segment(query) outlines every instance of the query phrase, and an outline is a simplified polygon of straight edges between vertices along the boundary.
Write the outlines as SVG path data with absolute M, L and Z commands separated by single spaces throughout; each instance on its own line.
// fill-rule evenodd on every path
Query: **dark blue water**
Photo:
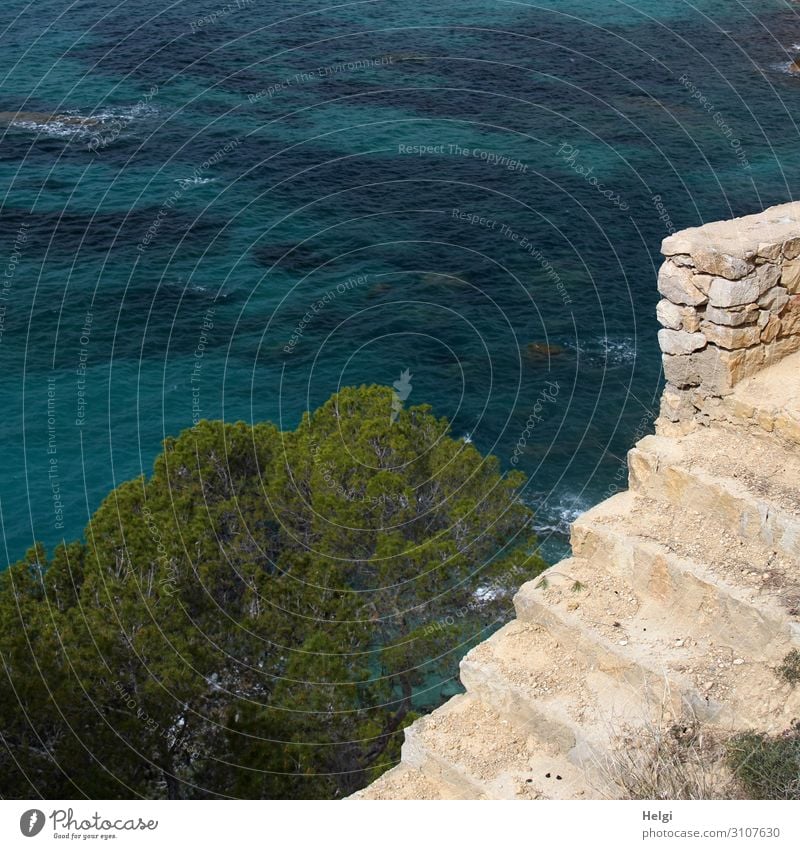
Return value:
M 624 485 L 622 457 L 634 439 L 649 429 L 661 385 L 654 317 L 659 243 L 669 230 L 651 196 L 660 195 L 675 228 L 745 213 L 798 197 L 800 80 L 785 72 L 800 34 L 797 7 L 781 0 L 568 0 L 541 2 L 375 0 L 325 7 L 314 2 L 165 3 L 161 0 L 25 3 L 11 1 L 0 9 L 0 113 L 0 130 L 0 348 L 3 463 L 0 490 L 5 561 L 17 559 L 32 542 L 75 538 L 110 488 L 150 468 L 162 440 L 204 417 L 275 421 L 288 428 L 343 384 L 393 383 L 411 370 L 409 403 L 427 403 L 510 469 L 515 447 L 543 389 L 553 387 L 517 456 L 532 479 L 526 496 L 538 505 L 547 553 L 561 552 L 568 518 Z

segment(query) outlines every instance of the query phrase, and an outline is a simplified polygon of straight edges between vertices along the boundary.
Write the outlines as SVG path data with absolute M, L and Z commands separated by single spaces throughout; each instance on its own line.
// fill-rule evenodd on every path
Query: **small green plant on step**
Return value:
M 568 580 L 572 581 L 571 591 L 575 593 L 580 592 L 586 589 L 586 584 L 563 573 L 553 571 L 549 571 L 547 575 L 541 577 L 537 584 L 535 585 L 535 589 L 540 589 L 547 590 L 550 586 L 549 577 L 556 576 L 565 578 Z

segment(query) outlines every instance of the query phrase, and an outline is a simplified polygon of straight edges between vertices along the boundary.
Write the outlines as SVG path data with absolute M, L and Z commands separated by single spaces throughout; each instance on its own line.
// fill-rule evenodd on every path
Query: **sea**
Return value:
M 81 537 L 89 517 L 114 486 L 150 470 L 163 441 L 205 418 L 274 422 L 287 429 L 344 385 L 398 384 L 403 405 L 426 404 L 451 421 L 453 434 L 529 475 L 522 497 L 535 506 L 542 553 L 552 561 L 565 554 L 570 524 L 579 513 L 626 486 L 625 451 L 653 428 L 662 382 L 655 316 L 660 242 L 669 232 L 800 198 L 800 79 L 788 71 L 800 47 L 800 6 L 785 0 L 436 0 L 364 0 L 330 3 L 302 0 L 7 1 L 0 8 L 0 502 L 1 566 L 17 561 L 36 540 L 48 546 Z

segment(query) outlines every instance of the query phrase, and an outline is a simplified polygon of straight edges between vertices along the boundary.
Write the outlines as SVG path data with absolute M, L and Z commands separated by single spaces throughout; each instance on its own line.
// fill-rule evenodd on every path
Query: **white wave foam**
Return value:
M 473 592 L 473 596 L 479 603 L 487 603 L 501 597 L 501 592 L 497 587 L 490 585 L 484 585 L 479 587 Z
M 630 337 L 616 337 L 603 336 L 590 340 L 585 340 L 579 343 L 571 342 L 564 345 L 577 353 L 585 364 L 596 366 L 601 366 L 607 368 L 618 367 L 626 364 L 635 362 L 637 355 L 637 351 L 634 340 Z
M 611 363 L 618 364 L 626 363 L 635 361 L 637 353 L 634 340 L 628 337 L 620 338 L 612 338 L 603 336 L 598 340 L 603 352 L 604 357 Z
M 553 500 L 548 497 L 544 497 L 534 503 L 535 516 L 533 526 L 538 535 L 553 534 L 563 537 L 568 537 L 573 523 L 578 517 L 592 506 L 591 502 L 584 496 L 567 493 Z
M 112 137 L 116 138 L 135 120 L 158 114 L 158 108 L 150 104 L 138 103 L 131 106 L 123 106 L 104 109 L 84 116 L 77 109 L 51 115 L 44 113 L 18 113 L 25 117 L 11 118 L 9 125 L 14 128 L 32 132 L 38 135 L 60 138 L 93 140 L 100 141 Z
M 40 122 L 32 120 L 14 120 L 9 125 L 15 128 L 32 132 L 41 135 L 66 138 L 77 137 L 90 137 L 94 134 L 89 128 L 75 123 L 55 119 Z
M 179 183 L 180 187 L 184 189 L 190 186 L 196 186 L 211 183 L 216 181 L 216 178 L 203 178 L 195 175 L 187 178 L 175 178 L 175 182 Z

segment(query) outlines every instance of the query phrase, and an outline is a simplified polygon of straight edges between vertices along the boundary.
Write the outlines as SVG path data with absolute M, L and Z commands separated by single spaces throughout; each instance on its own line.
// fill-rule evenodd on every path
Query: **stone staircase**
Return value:
M 644 437 L 629 453 L 629 488 L 586 512 L 574 523 L 571 539 L 573 555 L 521 587 L 514 599 L 516 618 L 470 652 L 460 663 L 465 692 L 407 728 L 400 764 L 352 798 L 362 799 L 545 799 L 615 798 L 620 792 L 603 765 L 623 734 L 692 716 L 722 730 L 785 730 L 800 714 L 800 688 L 793 688 L 775 672 L 789 650 L 800 647 L 800 352 L 783 358 L 738 381 L 731 391 L 704 394 L 701 380 L 692 390 L 693 415 L 659 419 L 656 435 Z

